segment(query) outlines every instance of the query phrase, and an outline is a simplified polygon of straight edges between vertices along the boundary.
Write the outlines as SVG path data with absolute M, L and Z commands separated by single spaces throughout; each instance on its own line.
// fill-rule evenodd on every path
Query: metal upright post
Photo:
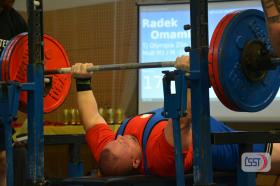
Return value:
M 6 182 L 7 186 L 12 186 L 14 185 L 14 181 L 13 158 L 12 138 L 12 129 L 11 125 L 12 121 L 12 116 L 10 111 L 12 106 L 10 102 L 11 97 L 8 83 L 3 83 L 3 81 L 0 85 L 0 106 L 1 104 L 0 110 L 1 114 L 0 115 L 0 121 L 2 124 L 4 128 L 5 141 L 6 159 L 6 164 L 7 162 L 6 169 Z
M 190 54 L 191 64 L 190 68 L 191 72 L 190 77 L 191 81 L 192 103 L 192 113 L 192 126 L 194 158 L 193 168 L 194 180 L 194 185 L 211 185 L 213 182 L 212 161 L 211 150 L 210 127 L 210 123 L 209 116 L 210 118 L 209 99 L 209 88 L 208 65 L 208 4 L 207 0 L 191 0 L 190 6 L 191 14 L 191 50 Z
M 12 119 L 9 114 L 7 117 L 3 117 L 1 120 L 2 124 L 4 125 L 5 135 L 5 142 L 6 160 L 7 163 L 6 168 L 6 180 L 7 186 L 14 186 L 14 173 L 13 160 L 13 156 L 12 137 Z M 11 109 L 8 107 L 12 107 L 12 105 L 5 104 L 5 109 L 7 110 Z M 8 111 L 7 112 L 8 114 Z
M 256 173 L 254 172 L 244 172 L 241 167 L 241 157 L 243 153 L 248 152 L 253 152 L 253 144 L 239 144 L 239 155 L 240 153 L 239 161 L 237 165 L 236 175 L 237 181 L 237 182 L 236 186 L 256 186 Z
M 20 89 L 17 83 L 13 82 L 0 82 L 0 121 L 2 124 L 4 128 L 5 134 L 5 139 L 6 161 L 7 162 L 6 169 L 6 182 L 7 186 L 13 186 L 14 184 L 14 176 L 13 161 L 13 157 L 12 136 L 12 121 L 16 118 L 18 106 Z
M 183 186 L 185 185 L 184 174 L 184 168 L 182 152 L 181 134 L 180 125 L 180 119 L 178 118 L 172 118 L 173 128 L 173 136 L 174 144 L 175 158 L 176 176 L 176 182 L 177 186 Z
M 175 157 L 176 177 L 176 182 L 177 186 L 185 186 L 184 172 L 184 168 L 182 150 L 181 138 L 180 117 L 184 116 L 183 115 L 186 110 L 187 97 L 186 99 L 187 89 L 187 79 L 185 75 L 185 72 L 181 71 L 176 71 L 170 72 L 164 71 L 165 74 L 163 78 L 164 101 L 164 113 L 165 117 L 172 119 L 174 146 Z M 175 92 L 171 93 L 171 82 L 175 82 Z
M 28 138 L 28 185 L 44 185 L 44 148 L 43 125 L 43 88 L 44 66 L 43 33 L 43 11 L 42 0 L 27 0 L 28 16 L 28 24 L 29 28 L 28 41 L 29 58 L 28 71 L 28 82 L 34 82 L 34 89 L 28 92 L 28 97 Z

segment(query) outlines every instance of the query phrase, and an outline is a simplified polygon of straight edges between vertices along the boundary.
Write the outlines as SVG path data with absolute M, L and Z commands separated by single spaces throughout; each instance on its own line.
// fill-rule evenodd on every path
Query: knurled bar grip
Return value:
M 141 63 L 136 63 L 118 64 L 100 65 L 98 65 L 91 67 L 86 70 L 89 72 L 103 71 L 118 70 L 137 69 L 146 68 L 150 68 L 169 67 L 174 67 L 175 63 L 174 61 L 168 61 L 166 62 L 159 62 Z M 68 68 L 59 68 L 57 69 L 45 70 L 44 74 L 46 75 L 55 74 L 66 74 L 71 73 L 71 67 L 66 67 Z

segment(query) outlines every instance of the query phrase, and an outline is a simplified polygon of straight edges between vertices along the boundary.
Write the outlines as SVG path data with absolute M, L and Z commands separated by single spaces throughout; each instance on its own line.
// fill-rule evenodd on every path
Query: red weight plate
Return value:
M 11 55 L 9 57 L 9 80 L 14 80 L 20 82 L 27 82 L 27 76 L 28 54 L 28 37 L 27 35 L 18 40 L 12 49 Z M 64 101 L 67 96 L 70 89 L 71 83 L 71 74 L 61 74 L 57 75 L 50 76 L 52 84 L 50 89 L 48 93 L 44 98 L 44 112 L 47 113 L 52 111 L 58 108 Z M 67 56 L 65 51 L 61 44 L 51 37 L 45 34 L 44 37 L 44 48 L 45 58 L 44 65 L 45 69 L 50 69 L 59 68 L 70 67 L 70 63 Z M 24 112 L 26 111 L 27 99 L 27 92 L 22 92 L 20 96 L 20 110 Z
M 5 48 L 3 52 L 2 62 L 1 67 L 2 71 L 1 72 L 2 76 L 2 80 L 5 81 L 6 81 L 6 65 L 7 61 L 6 63 L 6 58 L 9 52 L 12 45 L 15 40 L 12 39 Z
M 10 80 L 9 75 L 9 69 L 10 61 L 9 61 L 11 53 L 12 53 L 14 46 L 20 39 L 24 37 L 27 33 L 23 33 L 21 34 L 20 34 L 14 37 L 10 42 L 7 47 L 7 52 L 5 52 L 4 62 L 2 66 L 4 71 L 4 77 L 3 77 L 5 81 L 6 81 Z
M 209 49 L 208 58 L 209 64 L 208 62 L 209 74 L 210 80 L 213 88 L 215 92 L 218 97 L 223 103 L 226 102 L 226 106 L 231 108 L 232 109 L 234 108 L 229 101 L 222 101 L 226 99 L 223 93 L 223 92 L 218 85 L 219 81 L 215 75 L 215 73 L 213 69 L 214 64 L 213 60 L 214 58 L 213 53 L 214 55 L 214 50 L 216 45 L 218 34 L 220 34 L 221 30 L 221 29 L 225 27 L 225 25 L 231 17 L 231 15 L 229 14 L 225 16 L 221 20 L 216 27 L 212 36 Z
M 220 75 L 219 61 L 220 49 L 220 43 L 227 28 L 230 23 L 231 25 L 232 20 L 240 13 L 240 11 L 236 11 L 231 13 L 230 13 L 228 17 L 225 21 L 219 32 L 217 32 L 217 36 L 214 47 L 213 52 L 213 71 L 214 77 L 216 80 L 217 84 L 216 84 L 218 89 L 221 93 L 223 98 L 222 101 L 223 104 L 230 109 L 234 111 L 240 111 L 239 107 L 234 102 L 225 92 L 223 86 L 221 82 L 220 76 L 219 73 Z
M 12 56 L 15 49 L 16 49 L 16 45 L 22 41 L 20 40 L 23 40 L 26 36 L 27 38 L 27 33 L 23 33 L 25 34 L 18 35 L 18 36 L 11 47 L 11 48 L 7 56 L 6 65 L 7 63 L 6 68 L 6 79 L 9 80 L 15 80 L 13 79 L 12 79 L 10 75 L 12 73 L 10 72 L 11 66 L 14 64 L 11 64 L 11 54 Z M 21 82 L 26 82 L 24 78 L 17 78 L 16 81 Z M 24 70 L 24 68 L 21 68 L 25 66 L 22 66 L 18 69 Z
M 211 39 L 209 50 L 208 59 L 209 63 L 208 64 L 210 80 L 213 88 L 217 96 L 223 104 L 227 107 L 232 110 L 238 111 L 239 110 L 237 106 L 226 96 L 222 87 L 222 85 L 219 78 L 218 57 L 219 48 L 219 44 L 223 34 L 223 32 L 226 27 L 230 22 L 232 19 L 238 12 L 232 12 L 223 17 L 223 18 L 219 23 L 215 29 Z
M 7 81 L 7 72 L 6 74 L 8 67 L 7 56 L 8 56 L 12 46 L 14 44 L 14 40 L 12 40 L 5 49 L 3 57 L 2 66 L 2 79 L 5 81 Z
M 27 58 L 28 59 L 28 51 L 26 50 L 24 51 L 24 55 L 21 55 L 21 59 L 20 57 L 17 64 L 18 64 L 17 68 L 21 70 L 20 72 L 15 72 L 15 70 L 12 74 L 10 70 L 14 68 L 15 68 L 13 65 L 16 65 L 16 63 L 13 63 L 12 60 L 12 55 L 14 55 L 15 50 L 19 47 L 17 46 L 24 42 L 24 40 L 28 37 L 26 32 L 26 34 L 22 35 L 15 41 L 11 47 L 12 47 L 10 50 L 6 60 L 8 65 L 6 67 L 6 79 L 9 80 L 14 80 L 20 82 L 27 82 L 27 78 L 26 76 L 28 60 L 27 61 L 25 59 Z M 11 77 L 11 73 L 12 75 L 12 76 L 16 75 L 16 77 Z M 24 64 L 20 62 L 25 62 Z
M 18 41 L 20 39 L 25 35 L 28 33 L 23 33 L 21 34 L 20 34 L 14 37 L 10 42 L 7 47 L 7 52 L 5 52 L 4 63 L 3 62 L 4 78 L 3 76 L 4 80 L 8 81 L 9 79 L 9 56 L 10 56 L 14 46 Z
M 63 102 L 67 96 L 69 92 L 71 85 L 71 74 L 58 74 L 52 76 L 52 87 L 49 92 L 47 96 L 45 96 L 44 100 L 44 104 L 45 112 L 50 112 L 55 109 L 59 107 Z M 47 70 L 59 68 L 63 68 L 70 67 L 70 62 L 69 62 L 67 54 L 61 44 L 53 38 L 47 35 L 46 34 L 44 38 L 45 44 L 44 52 L 45 54 L 45 69 Z

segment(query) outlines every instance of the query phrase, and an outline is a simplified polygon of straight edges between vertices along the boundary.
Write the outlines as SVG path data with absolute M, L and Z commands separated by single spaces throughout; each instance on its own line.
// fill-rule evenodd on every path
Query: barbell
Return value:
M 87 72 L 97 72 L 102 71 L 121 70 L 135 69 L 150 68 L 157 68 L 170 67 L 174 67 L 175 63 L 174 61 L 167 61 L 165 62 L 157 62 L 139 63 L 135 63 L 117 64 L 99 65 L 97 65 L 87 68 Z M 66 67 L 68 68 L 61 68 L 45 70 L 44 73 L 45 75 L 58 74 L 67 74 L 71 73 L 71 67 Z
M 279 70 L 278 65 L 280 60 L 271 56 L 272 48 L 267 33 L 265 20 L 263 12 L 256 10 L 246 10 L 244 11 L 235 11 L 224 16 L 215 29 L 210 44 L 208 56 L 209 77 L 213 88 L 217 96 L 223 104 L 231 110 L 245 112 L 255 112 L 263 109 L 272 102 L 279 88 Z M 51 76 L 51 85 L 46 93 L 44 97 L 44 112 L 51 112 L 60 106 L 68 95 L 71 83 L 71 66 L 63 46 L 51 36 L 44 34 L 45 73 L 46 77 Z M 28 51 L 27 34 L 25 33 L 14 37 L 3 52 L 0 59 L 0 78 L 5 81 L 10 80 L 21 82 L 27 82 L 27 78 Z M 168 67 L 174 67 L 175 62 L 171 61 L 167 62 L 137 63 L 98 65 L 86 69 L 90 72 L 113 70 L 119 70 L 149 68 Z M 20 96 L 20 110 L 24 112 L 27 102 L 27 95 L 23 91 Z

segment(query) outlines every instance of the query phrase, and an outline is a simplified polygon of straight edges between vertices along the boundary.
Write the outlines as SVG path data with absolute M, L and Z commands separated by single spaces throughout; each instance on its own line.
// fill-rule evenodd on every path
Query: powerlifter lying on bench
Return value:
M 80 112 L 82 122 L 86 131 L 86 140 L 89 146 L 94 159 L 98 162 L 101 173 L 104 175 L 117 176 L 115 175 L 145 174 L 149 173 L 160 176 L 175 176 L 174 144 L 173 139 L 172 120 L 168 119 L 162 117 L 160 109 L 130 118 L 123 130 L 119 130 L 119 134 L 115 134 L 109 127 L 103 117 L 99 114 L 96 100 L 91 89 L 91 80 L 92 74 L 85 70 L 93 65 L 91 63 L 84 64 L 78 63 L 72 67 L 72 73 L 76 75 L 77 94 L 78 108 Z M 239 156 L 239 152 L 238 145 L 213 145 L 212 149 L 213 165 L 214 169 L 219 170 L 232 170 L 236 168 L 236 163 Z M 181 134 L 182 148 L 183 146 L 184 168 L 186 172 L 192 168 L 192 159 L 193 155 L 191 121 L 192 116 L 191 111 L 191 102 L 188 98 L 187 107 L 187 115 L 180 119 Z M 272 167 L 271 171 L 275 173 L 280 170 L 279 161 L 280 163 L 280 157 L 275 155 L 280 152 L 280 144 L 274 144 L 272 155 Z M 211 132 L 227 132 L 233 130 L 227 127 L 213 118 L 211 118 Z M 176 59 L 176 66 L 188 66 L 188 57 L 184 56 Z M 265 144 L 258 144 L 253 147 L 256 152 L 264 152 L 267 150 Z M 144 131 L 146 125 L 151 119 L 155 125 L 150 131 Z M 149 133 L 148 138 L 144 140 L 143 135 L 145 132 Z M 187 95 L 190 99 L 190 90 L 188 90 Z

